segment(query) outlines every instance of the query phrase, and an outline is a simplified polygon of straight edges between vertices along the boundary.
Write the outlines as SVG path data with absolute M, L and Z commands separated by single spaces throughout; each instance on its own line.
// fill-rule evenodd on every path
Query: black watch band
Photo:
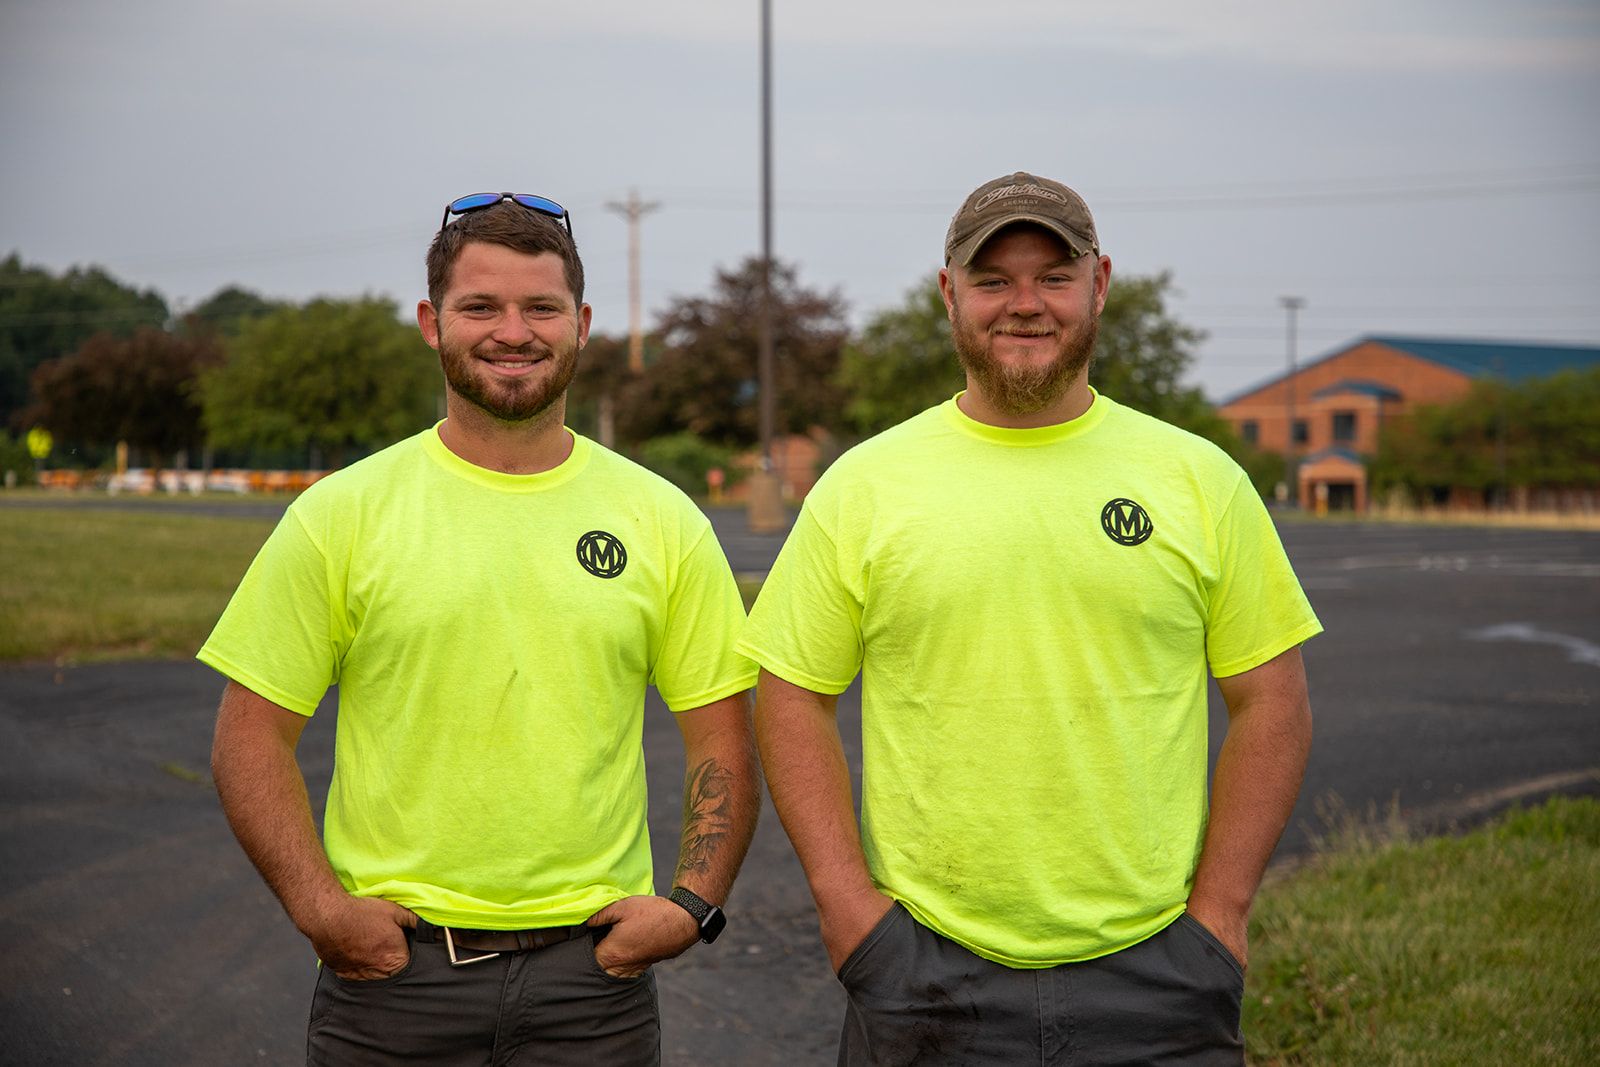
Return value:
M 685 909 L 693 917 L 700 929 L 700 940 L 707 944 L 714 942 L 726 926 L 726 917 L 721 908 L 706 901 L 691 891 L 678 885 L 672 890 L 669 899 Z

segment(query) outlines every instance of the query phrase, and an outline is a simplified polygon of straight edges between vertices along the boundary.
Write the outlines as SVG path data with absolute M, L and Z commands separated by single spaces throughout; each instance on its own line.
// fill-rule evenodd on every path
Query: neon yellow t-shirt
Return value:
M 318 482 L 293 504 L 255 560 L 198 658 L 257 693 L 295 712 L 311 716 L 329 684 L 340 686 L 334 772 L 326 810 L 324 840 L 331 863 L 348 891 L 394 900 L 438 924 L 506 930 L 575 923 L 623 896 L 653 891 L 641 739 L 645 688 L 653 683 L 674 712 L 695 708 L 751 687 L 755 667 L 731 651 L 744 611 L 728 565 L 704 515 L 669 483 L 576 434 L 570 458 L 552 471 L 522 476 L 484 470 L 450 453 L 433 428 Z
M 950 400 L 855 448 L 828 470 L 812 492 L 751 613 L 738 649 L 776 675 L 817 692 L 841 693 L 861 671 L 863 682 L 863 844 L 874 881 L 926 925 L 984 957 L 1014 967 L 1043 967 L 1105 955 L 1143 940 L 1177 917 L 1187 899 L 1206 819 L 1207 667 L 1219 677 L 1248 671 L 1321 631 L 1260 500 L 1240 468 L 1210 443 L 1097 395 L 1083 417 L 1056 426 L 1013 431 L 974 422 Z

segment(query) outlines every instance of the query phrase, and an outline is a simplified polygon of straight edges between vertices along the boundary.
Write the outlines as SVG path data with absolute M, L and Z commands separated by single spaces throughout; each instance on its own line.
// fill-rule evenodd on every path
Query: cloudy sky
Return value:
M 775 253 L 799 264 L 805 284 L 841 292 L 859 324 L 937 268 L 948 217 L 972 186 L 1021 168 L 1065 180 L 1089 200 L 1116 273 L 1173 272 L 1184 320 L 1208 332 L 1192 377 L 1218 399 L 1284 365 L 1284 294 L 1305 297 L 1298 344 L 1304 360 L 1369 332 L 1600 343 L 1600 5 L 1593 0 L 1129 0 L 1091 5 L 1060 0 L 774 0 Z M 54 269 L 92 262 L 190 307 L 227 283 L 283 298 L 382 293 L 409 307 L 423 292 L 422 254 L 446 201 L 465 192 L 507 189 L 543 193 L 570 206 L 600 331 L 627 330 L 626 224 L 605 206 L 636 190 L 659 207 L 642 226 L 645 309 L 708 290 L 715 271 L 759 250 L 759 6 L 756 0 L 519 0 L 139 0 L 6 0 L 0 7 L 0 249 Z

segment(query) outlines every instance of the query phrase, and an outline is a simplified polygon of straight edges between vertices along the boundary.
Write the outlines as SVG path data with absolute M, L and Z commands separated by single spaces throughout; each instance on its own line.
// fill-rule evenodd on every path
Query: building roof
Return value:
M 1384 399 L 1395 400 L 1401 399 L 1401 394 L 1395 390 L 1380 383 L 1368 380 L 1346 379 L 1316 391 L 1312 395 L 1313 399 L 1345 393 L 1359 393 Z
M 1364 465 L 1365 461 L 1359 454 L 1345 447 L 1335 446 L 1314 453 L 1303 458 L 1301 464 L 1310 464 L 1324 459 L 1338 457 L 1359 465 Z
M 1434 363 L 1470 377 L 1481 378 L 1499 377 L 1514 383 L 1546 377 L 1567 370 L 1581 370 L 1600 366 L 1600 346 L 1494 340 L 1435 338 L 1370 333 L 1297 367 L 1298 372 L 1341 355 L 1363 344 L 1376 343 Z M 1283 380 L 1288 375 L 1278 374 L 1225 398 L 1218 406 L 1230 404 Z

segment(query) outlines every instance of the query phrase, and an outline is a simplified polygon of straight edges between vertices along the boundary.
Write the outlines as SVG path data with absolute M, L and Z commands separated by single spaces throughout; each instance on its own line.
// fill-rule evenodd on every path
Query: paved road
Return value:
M 160 663 L 67 669 L 33 666 L 0 670 L 0 935 L 10 952 L 0 983 L 0 1064 L 135 1065 L 293 1063 L 301 1054 L 314 960 L 229 837 L 205 774 L 212 714 L 221 681 L 196 663 Z M 1518 795 L 1532 800 L 1554 789 L 1595 793 L 1600 729 L 1600 535 L 1351 525 L 1288 524 L 1284 539 L 1329 633 L 1307 645 L 1318 734 L 1304 796 L 1279 855 L 1301 854 L 1317 824 L 1316 801 L 1336 794 L 1355 810 L 1397 802 L 1406 815 L 1432 822 L 1477 818 Z M 808 893 L 770 807 L 733 900 L 725 938 L 660 969 L 667 1063 L 809 1066 L 830 1063 L 842 1001 L 816 940 Z M 651 698 L 645 739 L 658 870 L 671 870 L 683 759 L 668 713 Z M 301 755 L 319 805 L 331 763 L 332 709 L 326 706 L 306 731 Z M 779 539 L 738 533 L 736 513 L 714 516 L 738 570 L 763 571 Z M 840 704 L 852 763 L 858 760 L 859 695 L 853 690 Z M 1226 718 L 1213 700 L 1214 737 Z

